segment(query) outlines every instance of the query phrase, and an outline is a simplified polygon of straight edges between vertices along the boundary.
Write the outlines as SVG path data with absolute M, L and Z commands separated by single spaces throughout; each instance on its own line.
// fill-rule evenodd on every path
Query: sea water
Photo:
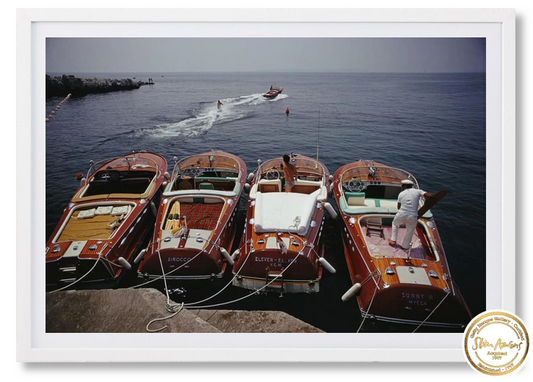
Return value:
M 333 174 L 341 165 L 361 159 L 370 159 L 411 172 L 417 179 L 422 189 L 432 193 L 445 188 L 449 194 L 432 209 L 445 249 L 452 277 L 458 285 L 474 315 L 485 310 L 486 214 L 486 105 L 485 73 L 437 74 L 347 73 L 66 73 L 82 77 L 154 79 L 155 84 L 135 90 L 91 95 L 68 99 L 46 124 L 46 228 L 48 237 L 79 184 L 74 174 L 87 171 L 89 162 L 141 150 L 157 152 L 167 158 L 170 172 L 175 159 L 211 150 L 223 150 L 242 157 L 250 172 L 256 168 L 258 159 L 264 160 L 292 152 L 319 158 Z M 231 286 L 215 300 L 224 309 L 283 310 L 328 332 L 352 332 L 358 329 L 360 318 L 356 302 L 342 303 L 340 297 L 351 285 L 344 258 L 339 222 L 328 219 L 326 226 L 326 258 L 338 270 L 335 275 L 324 271 L 320 294 L 313 296 L 305 295 L 268 297 L 253 295 L 237 303 L 223 304 L 249 292 Z M 283 93 L 271 101 L 261 96 L 272 86 L 284 87 Z M 51 98 L 46 101 L 47 117 L 63 98 Z M 242 195 L 240 206 L 243 215 L 246 195 Z M 218 99 L 224 104 L 217 109 Z

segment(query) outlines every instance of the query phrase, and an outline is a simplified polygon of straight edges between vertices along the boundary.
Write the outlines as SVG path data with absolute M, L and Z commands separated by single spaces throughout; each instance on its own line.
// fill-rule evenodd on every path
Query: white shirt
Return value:
M 418 214 L 418 210 L 420 197 L 422 197 L 426 192 L 422 190 L 413 188 L 409 188 L 402 191 L 398 196 L 398 201 L 401 205 L 400 212 L 406 214 L 404 215 L 417 216 Z

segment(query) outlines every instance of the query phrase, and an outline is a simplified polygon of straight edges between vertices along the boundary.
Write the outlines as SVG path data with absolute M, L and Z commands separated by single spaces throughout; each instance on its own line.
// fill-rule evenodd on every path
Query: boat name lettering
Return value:
M 170 257 L 166 260 L 169 262 L 186 262 L 190 260 L 190 258 L 186 257 Z
M 256 262 L 266 262 L 270 263 L 287 264 L 293 261 L 291 260 L 293 259 L 284 259 L 278 258 L 278 259 L 267 257 L 260 257 L 256 256 L 254 260 Z M 297 260 L 293 262 L 297 264 Z
M 414 293 L 402 292 L 401 296 L 404 298 L 412 300 L 433 300 L 433 295 L 429 295 Z

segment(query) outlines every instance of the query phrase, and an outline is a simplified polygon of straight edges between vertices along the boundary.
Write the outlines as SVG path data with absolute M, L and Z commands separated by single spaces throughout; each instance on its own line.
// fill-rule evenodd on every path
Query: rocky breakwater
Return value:
M 141 86 L 147 84 L 140 81 L 134 81 L 131 79 L 112 79 L 90 78 L 79 78 L 72 75 L 66 75 L 54 77 L 46 75 L 46 97 L 63 97 L 69 94 L 73 96 L 83 96 L 89 94 L 138 89 Z

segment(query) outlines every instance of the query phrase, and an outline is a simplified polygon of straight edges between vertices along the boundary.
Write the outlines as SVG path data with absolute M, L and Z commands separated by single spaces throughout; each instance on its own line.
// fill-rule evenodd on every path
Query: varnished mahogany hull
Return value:
M 322 266 L 319 261 L 324 255 L 323 229 L 326 210 L 324 204 L 326 200 L 330 182 L 328 170 L 319 162 L 303 155 L 295 155 L 299 176 L 306 176 L 314 180 L 310 181 L 299 179 L 289 194 L 280 188 L 273 192 L 280 206 L 289 200 L 295 201 L 289 197 L 296 194 L 306 196 L 318 193 L 311 209 L 302 209 L 294 214 L 309 217 L 305 231 L 281 228 L 257 229 L 256 202 L 253 192 L 265 180 L 264 175 L 270 171 L 282 173 L 282 158 L 276 158 L 263 163 L 263 172 L 255 175 L 247 203 L 247 210 L 245 226 L 240 245 L 241 252 L 232 269 L 235 276 L 233 285 L 246 289 L 262 291 L 272 289 L 290 293 L 310 293 L 319 291 L 319 282 L 322 276 Z M 273 190 L 264 190 L 266 195 Z M 278 214 L 282 215 L 282 211 L 278 210 Z
M 231 253 L 236 231 L 236 215 L 246 176 L 246 166 L 242 159 L 230 153 L 219 151 L 212 151 L 187 157 L 177 162 L 171 180 L 164 192 L 158 211 L 154 233 L 145 255 L 138 267 L 138 276 L 143 279 L 155 279 L 165 275 L 166 280 L 203 280 L 223 277 L 228 261 L 223 252 Z M 187 183 L 193 187 L 181 188 L 177 185 Z M 214 176 L 230 171 L 232 176 Z M 212 187 L 206 189 L 200 186 L 207 183 Z M 198 173 L 182 172 L 193 170 Z M 214 187 L 228 187 L 229 183 L 230 189 Z
M 360 161 L 340 167 L 334 175 L 334 196 L 339 207 L 345 256 L 352 284 L 360 284 L 360 290 L 355 296 L 363 318 L 396 324 L 440 328 L 453 331 L 461 331 L 473 316 L 451 276 L 442 242 L 432 214 L 422 216 L 418 220 L 413 242 L 418 241 L 413 247 L 413 251 L 389 246 L 386 241 L 390 239 L 391 225 L 397 211 L 396 202 L 401 185 L 401 180 L 409 176 L 415 181 L 414 177 L 404 171 L 371 161 Z M 363 200 L 349 206 L 345 197 L 345 188 L 350 179 L 362 186 L 358 195 Z M 392 191 L 395 187 L 399 190 L 395 195 Z M 376 192 L 382 186 L 383 194 Z
M 94 170 L 80 185 L 63 214 L 47 243 L 46 262 L 46 281 L 49 286 L 68 283 L 75 281 L 82 282 L 118 281 L 128 270 L 120 262 L 121 257 L 133 266 L 133 259 L 147 243 L 154 227 L 156 207 L 160 199 L 167 166 L 166 160 L 158 154 L 146 152 L 137 152 L 112 159 L 93 166 Z M 125 219 L 121 220 L 120 226 L 105 238 L 87 238 L 88 233 L 84 231 L 84 224 L 92 219 L 81 220 L 76 230 L 69 232 L 70 222 L 81 211 L 98 208 L 105 206 L 128 206 L 130 210 Z M 128 173 L 131 177 L 138 172 L 145 178 L 148 170 L 153 178 L 145 193 L 139 194 L 124 193 L 128 191 L 125 186 L 120 193 L 86 195 L 93 183 L 103 182 L 95 179 L 96 175 L 107 172 Z M 138 169 L 134 170 L 135 164 L 139 165 Z M 134 177 L 128 180 L 138 181 Z M 92 230 L 89 223 L 87 230 Z M 81 236 L 77 237 L 77 231 Z
M 139 277 L 144 278 L 154 278 L 162 276 L 161 262 L 166 274 L 166 278 L 170 280 L 177 279 L 189 280 L 200 279 L 220 278 L 224 273 L 227 263 L 220 251 L 219 247 L 222 247 L 229 252 L 233 245 L 236 231 L 235 216 L 238 209 L 232 208 L 223 218 L 219 223 L 219 227 L 213 234 L 213 238 L 219 238 L 216 245 L 208 244 L 204 250 L 185 248 L 170 248 L 158 250 L 153 250 L 146 255 L 139 267 Z M 165 215 L 165 211 L 161 208 L 158 214 L 156 226 L 161 226 L 161 222 Z M 148 248 L 153 248 L 153 242 L 151 242 Z
M 383 282 L 378 282 L 374 279 L 368 279 L 368 274 L 356 272 L 353 278 L 354 282 L 361 282 L 365 279 L 369 280 L 363 285 L 360 295 L 356 298 L 363 317 L 395 324 L 420 325 L 445 328 L 462 330 L 472 317 L 458 289 L 454 285 L 454 290 L 447 294 L 444 290 L 433 287 L 418 285 L 405 285 L 393 284 L 385 288 Z M 348 253 L 345 256 L 355 263 L 355 269 L 362 269 L 366 266 Z

